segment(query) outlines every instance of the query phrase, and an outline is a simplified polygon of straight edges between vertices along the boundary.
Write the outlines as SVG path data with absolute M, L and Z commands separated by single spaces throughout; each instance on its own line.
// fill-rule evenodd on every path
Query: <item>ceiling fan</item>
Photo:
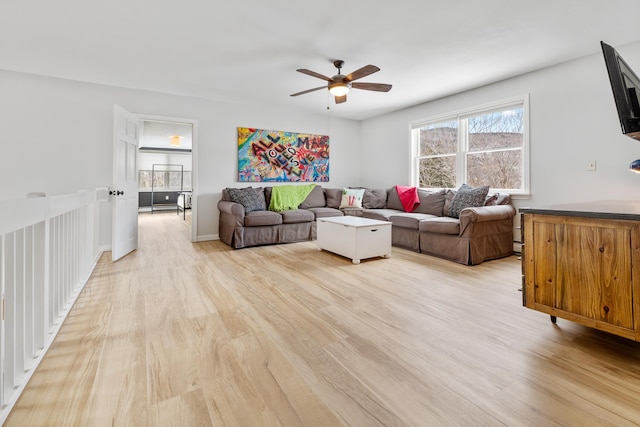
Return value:
M 296 71 L 327 81 L 327 85 L 321 86 L 289 95 L 296 96 L 326 88 L 335 96 L 335 104 L 345 103 L 347 99 L 347 94 L 351 88 L 358 89 L 382 92 L 388 92 L 393 86 L 389 84 L 356 82 L 354 81 L 381 70 L 379 67 L 372 65 L 367 65 L 347 75 L 341 75 L 341 69 L 345 62 L 341 60 L 333 60 L 333 64 L 338 69 L 338 73 L 331 78 L 307 69 L 297 69 Z

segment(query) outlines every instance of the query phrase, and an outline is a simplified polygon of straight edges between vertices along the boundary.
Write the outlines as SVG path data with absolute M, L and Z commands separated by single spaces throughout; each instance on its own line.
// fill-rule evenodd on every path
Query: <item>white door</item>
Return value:
M 112 222 L 112 260 L 114 261 L 137 249 L 138 233 L 138 192 L 137 161 L 139 120 L 137 116 L 125 110 L 119 106 L 114 105 L 114 149 L 113 172 L 113 185 L 111 192 L 113 205 Z

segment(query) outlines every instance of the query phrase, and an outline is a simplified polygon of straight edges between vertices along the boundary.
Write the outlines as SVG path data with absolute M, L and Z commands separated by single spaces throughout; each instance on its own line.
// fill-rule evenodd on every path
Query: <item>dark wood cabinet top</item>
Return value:
M 640 201 L 628 200 L 603 200 L 597 201 L 551 205 L 544 207 L 528 207 L 520 208 L 519 211 L 526 214 L 538 214 L 562 216 L 569 216 L 595 218 L 632 220 L 640 220 Z

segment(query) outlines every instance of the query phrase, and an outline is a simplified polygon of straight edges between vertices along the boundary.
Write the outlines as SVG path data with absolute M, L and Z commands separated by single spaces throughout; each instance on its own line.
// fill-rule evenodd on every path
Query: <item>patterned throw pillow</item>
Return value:
M 267 210 L 264 201 L 260 197 L 257 192 L 258 190 L 251 187 L 246 188 L 227 188 L 227 191 L 232 202 L 239 203 L 243 205 L 246 213 L 254 211 Z
M 341 201 L 340 205 L 340 209 L 347 208 L 362 208 L 362 202 L 365 190 L 363 189 L 343 189 Z
M 495 205 L 499 195 L 498 193 L 493 193 L 495 194 L 487 194 L 487 195 L 484 202 L 484 206 L 490 206 Z
M 464 183 L 458 190 L 453 198 L 449 211 L 449 216 L 455 218 L 459 218 L 459 215 L 462 210 L 469 207 L 478 207 L 483 206 L 489 190 L 489 186 L 484 186 L 475 188 L 471 187 Z

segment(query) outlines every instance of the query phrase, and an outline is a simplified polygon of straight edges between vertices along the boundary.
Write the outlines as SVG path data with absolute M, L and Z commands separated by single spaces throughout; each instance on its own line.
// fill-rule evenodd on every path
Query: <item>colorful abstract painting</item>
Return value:
M 329 136 L 250 128 L 238 127 L 238 176 L 240 182 L 255 182 L 276 181 L 299 182 L 329 182 Z

